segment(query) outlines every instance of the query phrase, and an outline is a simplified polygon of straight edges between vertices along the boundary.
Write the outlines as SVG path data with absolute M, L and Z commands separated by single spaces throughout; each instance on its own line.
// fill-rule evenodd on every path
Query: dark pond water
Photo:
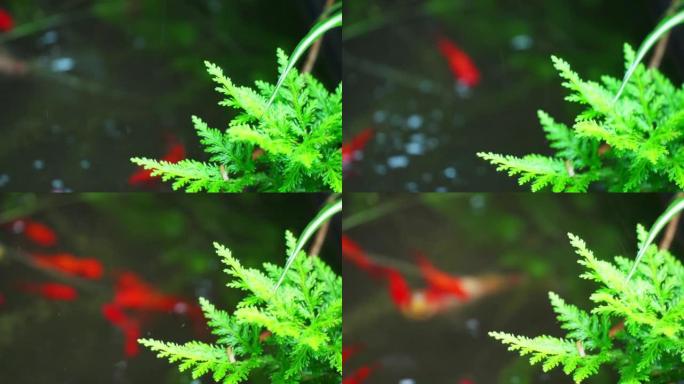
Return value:
M 649 225 L 668 203 L 670 195 L 616 195 L 564 196 L 516 194 L 451 194 L 395 195 L 358 194 L 347 198 L 343 226 L 346 234 L 361 245 L 380 263 L 400 269 L 414 289 L 424 287 L 411 256 L 412 250 L 422 250 L 438 268 L 455 275 L 514 274 L 525 276 L 520 285 L 503 285 L 497 292 L 427 319 L 417 320 L 404 316 L 393 306 L 385 286 L 347 261 L 343 262 L 344 288 L 344 341 L 346 346 L 360 346 L 360 352 L 346 361 L 345 375 L 364 365 L 374 366 L 375 370 L 365 383 L 426 384 L 492 384 L 571 383 L 569 379 L 556 370 L 544 375 L 539 367 L 533 367 L 487 335 L 492 330 L 532 336 L 543 334 L 558 336 L 562 335 L 549 304 L 547 292 L 551 290 L 580 307 L 588 308 L 588 295 L 595 287 L 589 282 L 578 278 L 581 269 L 566 236 L 568 231 L 582 237 L 599 258 L 607 259 L 617 255 L 632 257 L 636 252 L 635 227 L 638 222 Z M 596 384 L 617 382 L 609 370 L 590 381 Z M 680 256 L 684 246 L 681 231 L 671 250 Z
M 625 41 L 637 46 L 655 22 L 665 2 L 649 1 L 499 1 L 425 0 L 383 1 L 349 0 L 346 4 L 347 13 L 344 33 L 345 137 L 347 141 L 366 128 L 372 128 L 376 135 L 366 145 L 363 158 L 355 162 L 345 174 L 345 188 L 355 191 L 509 191 L 518 188 L 514 180 L 497 172 L 487 163 L 476 157 L 476 152 L 487 151 L 507 154 L 550 153 L 536 115 L 537 109 L 543 109 L 560 121 L 570 123 L 579 109 L 564 102 L 565 93 L 549 59 L 552 54 L 565 58 L 584 78 L 595 79 L 604 74 L 622 77 L 622 46 Z M 481 82 L 470 89 L 459 86 L 437 46 L 437 36 L 446 36 L 470 56 L 481 74 Z M 673 44 L 665 64 L 666 71 L 677 81 L 681 78 L 681 62 L 677 62 L 679 49 Z
M 212 242 L 217 241 L 227 246 L 244 265 L 256 268 L 266 261 L 282 264 L 285 260 L 284 231 L 289 229 L 299 233 L 318 210 L 326 197 L 313 194 L 307 195 L 270 196 L 243 194 L 239 197 L 207 196 L 186 196 L 167 194 L 105 194 L 44 196 L 4 194 L 0 197 L 0 326 L 0 381 L 4 383 L 113 383 L 211 383 L 211 379 L 194 380 L 142 348 L 137 356 L 127 356 L 124 349 L 124 334 L 103 317 L 102 306 L 113 299 L 118 276 L 125 272 L 133 273 L 164 294 L 182 298 L 190 305 L 200 296 L 207 297 L 220 308 L 231 310 L 244 294 L 225 286 L 229 278 L 221 271 L 223 266 L 213 251 Z M 172 312 L 149 311 L 141 315 L 141 336 L 180 342 L 196 339 L 211 341 L 200 321 L 181 313 L 175 305 Z M 25 264 L 28 254 L 66 252 L 98 260 L 105 267 L 103 276 L 96 280 L 69 278 L 48 273 Z M 27 217 L 50 226 L 58 236 L 56 245 L 49 247 L 38 245 L 13 232 L 18 226 L 7 226 L 9 218 L 18 216 Z M 65 283 L 76 287 L 78 298 L 67 302 L 47 299 L 26 287 L 45 282 Z M 340 272 L 339 217 L 333 223 L 321 254 L 334 270 Z M 267 379 L 259 378 L 249 382 L 268 383 Z
M 15 18 L 16 30 L 0 36 L 0 57 L 22 62 L 27 68 L 27 73 L 0 73 L 0 191 L 110 191 L 133 190 L 127 179 L 136 169 L 128 159 L 133 156 L 161 158 L 168 149 L 170 137 L 174 137 L 186 147 L 188 157 L 205 160 L 190 120 L 192 114 L 205 118 L 213 127 L 225 127 L 234 113 L 216 105 L 220 99 L 203 65 L 204 59 L 217 63 L 238 84 L 251 85 L 256 78 L 274 82 L 277 78 L 275 59 L 276 48 L 280 47 L 289 53 L 308 30 L 322 8 L 324 0 L 301 0 L 286 2 L 236 0 L 232 1 L 202 0 L 195 1 L 137 0 L 15 0 L 1 3 Z M 340 35 L 330 34 L 314 73 L 332 88 L 340 81 Z M 168 186 L 159 185 L 148 189 L 168 190 Z

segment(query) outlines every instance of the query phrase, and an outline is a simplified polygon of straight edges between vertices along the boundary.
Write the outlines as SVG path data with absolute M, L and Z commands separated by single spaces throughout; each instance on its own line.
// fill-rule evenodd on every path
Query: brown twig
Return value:
M 661 63 L 665 53 L 669 41 L 670 35 L 669 31 L 658 43 L 649 63 L 648 68 L 650 69 L 654 69 L 659 67 Z M 665 17 L 671 16 L 675 11 L 677 7 L 679 0 L 673 0 L 671 4 L 665 13 Z
M 310 50 L 306 61 L 302 69 L 302 73 L 310 73 L 312 70 L 319 55 L 322 43 L 323 38 L 321 37 L 314 43 Z M 321 18 L 325 16 L 333 5 L 334 0 L 326 0 L 321 17 Z
M 219 168 L 220 172 L 221 175 L 224 181 L 228 181 L 229 180 L 229 176 L 226 168 L 224 164 L 221 164 Z
M 330 223 L 329 219 L 321 226 L 317 232 L 313 243 L 308 253 L 310 257 L 316 255 L 318 255 L 321 249 L 328 231 Z
M 665 233 L 659 245 L 659 249 L 664 250 L 668 250 L 672 243 L 676 234 L 681 215 L 681 213 L 673 217 L 671 221 L 667 225 Z M 675 199 L 684 197 L 684 193 L 680 192 L 675 195 Z
M 308 252 L 309 257 L 316 255 L 318 255 L 321 249 L 327 234 L 328 230 L 329 230 L 330 220 L 327 220 L 318 230 L 315 237 L 314 241 Z M 325 204 L 328 204 L 333 201 L 335 195 L 331 195 L 326 199 Z

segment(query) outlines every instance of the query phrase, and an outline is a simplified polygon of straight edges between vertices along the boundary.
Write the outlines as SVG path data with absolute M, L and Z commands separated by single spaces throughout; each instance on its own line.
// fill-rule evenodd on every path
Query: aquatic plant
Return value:
M 215 89 L 227 97 L 218 104 L 241 111 L 224 131 L 211 128 L 197 116 L 191 118 L 206 152 L 210 155 L 209 163 L 188 159 L 173 163 L 168 161 L 135 157 L 130 160 L 152 172 L 151 176 L 160 176 L 165 181 L 173 180 L 173 190 L 184 189 L 189 192 L 207 191 L 212 192 L 239 192 L 249 189 L 269 192 L 342 191 L 342 83 L 332 92 L 328 92 L 322 84 L 305 70 L 300 73 L 294 67 L 306 50 L 311 47 L 328 31 L 342 25 L 342 3 L 329 3 L 314 28 L 299 42 L 289 59 L 282 50 L 278 50 L 279 77 L 275 86 L 263 81 L 256 81 L 256 89 L 236 86 L 217 65 L 205 61 L 208 72 L 219 86 Z
M 637 66 L 620 98 L 616 98 L 622 83 L 617 79 L 607 76 L 602 77 L 602 84 L 590 81 L 583 81 L 562 58 L 552 57 L 554 65 L 564 80 L 563 86 L 573 91 L 565 100 L 578 103 L 587 107 L 576 118 L 575 124 L 570 128 L 565 124 L 557 122 L 543 111 L 539 111 L 539 118 L 551 147 L 556 150 L 555 156 L 532 154 L 520 157 L 481 152 L 477 155 L 495 165 L 499 171 L 507 171 L 510 176 L 518 176 L 520 184 L 531 183 L 531 189 L 536 192 L 549 186 L 554 192 L 585 192 L 592 183 L 599 183 L 608 191 L 658 191 L 684 188 L 684 139 L 680 133 L 684 124 L 684 90 L 675 86 L 656 69 L 646 69 L 641 63 Z M 625 45 L 625 57 L 628 68 L 634 61 L 636 55 L 629 45 Z
M 342 117 L 342 84 L 331 94 L 312 75 L 292 69 L 285 79 L 281 90 L 276 94 L 273 104 L 269 106 L 269 99 L 274 92 L 274 86 L 262 81 L 255 82 L 257 89 L 237 86 L 214 64 L 206 62 L 208 71 L 218 85 L 217 90 L 227 97 L 218 104 L 241 110 L 225 131 L 208 127 L 206 123 L 196 116 L 192 118 L 196 131 L 207 153 L 211 155 L 208 163 L 189 159 L 173 163 L 144 158 L 131 158 L 133 162 L 151 171 L 153 176 L 160 176 L 164 181 L 173 180 L 173 190 L 184 189 L 189 192 L 205 191 L 214 192 L 240 192 L 248 188 L 260 191 L 275 191 L 282 192 L 331 190 L 342 191 L 341 131 Z M 288 57 L 278 49 L 278 59 L 281 73 L 288 65 Z
M 270 263 L 263 263 L 263 271 L 244 267 L 224 246 L 214 243 L 216 251 L 226 266 L 225 273 L 234 278 L 226 286 L 247 291 L 247 296 L 240 301 L 232 314 L 218 309 L 206 299 L 200 297 L 200 304 L 213 334 L 219 338 L 214 344 L 192 341 L 181 345 L 149 339 L 141 339 L 140 343 L 157 352 L 159 356 L 179 365 L 180 371 L 192 370 L 192 377 L 197 378 L 211 372 L 214 380 L 226 383 L 241 383 L 257 371 L 269 375 L 273 383 L 325 382 L 340 382 L 342 369 L 342 280 L 318 256 L 308 256 L 302 251 L 293 260 L 288 270 Z M 287 254 L 292 254 L 297 247 L 297 240 L 290 232 L 286 232 Z M 282 283 L 277 287 L 277 283 L 284 273 Z
M 567 303 L 554 292 L 549 292 L 550 301 L 562 328 L 567 331 L 566 337 L 539 336 L 532 338 L 501 332 L 490 332 L 490 336 L 509 346 L 509 350 L 516 351 L 522 356 L 530 356 L 530 364 L 541 364 L 545 372 L 559 366 L 578 383 L 596 374 L 602 366 L 611 366 L 620 374 L 620 384 L 657 383 L 671 383 L 684 376 L 684 365 L 682 352 L 684 347 L 684 266 L 665 249 L 658 249 L 655 244 L 648 246 L 639 264 L 623 257 L 615 257 L 614 262 L 599 260 L 579 237 L 569 233 L 570 241 L 580 258 L 579 263 L 587 269 L 580 277 L 595 282 L 600 285 L 589 298 L 595 305 L 589 312 Z M 649 235 L 641 225 L 636 228 L 640 247 L 648 243 Z M 637 265 L 634 275 L 629 279 L 630 270 Z

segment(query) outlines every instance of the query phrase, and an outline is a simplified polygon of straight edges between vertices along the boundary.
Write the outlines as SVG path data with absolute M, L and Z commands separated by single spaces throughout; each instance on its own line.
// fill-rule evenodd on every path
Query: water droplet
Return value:
M 387 163 L 390 168 L 403 168 L 407 167 L 409 162 L 409 158 L 407 156 L 401 155 L 396 155 L 398 156 L 393 156 L 389 158 L 388 157 Z
M 455 179 L 457 176 L 457 170 L 453 167 L 449 167 L 445 169 L 444 170 L 444 176 L 449 179 Z
M 408 128 L 413 129 L 418 129 L 422 126 L 423 122 L 423 118 L 420 115 L 414 114 L 408 118 L 406 123 Z
M 409 182 L 405 184 L 405 189 L 410 192 L 417 192 L 419 191 L 418 184 L 414 182 Z
M 456 82 L 454 89 L 455 93 L 460 97 L 463 98 L 467 98 L 470 96 L 471 92 L 471 88 L 467 85 L 459 81 L 460 82 Z
M 439 186 L 435 188 L 435 192 L 444 193 L 449 191 L 448 188 L 447 188 L 443 186 Z
M 408 378 L 402 378 L 399 382 L 399 384 L 414 384 L 416 383 L 414 379 Z
M 80 167 L 85 170 L 90 169 L 91 165 L 90 161 L 86 159 L 84 159 L 80 161 Z
M 33 163 L 33 168 L 36 170 L 40 170 L 44 169 L 45 165 L 44 161 L 39 159 L 35 159 Z
M 55 58 L 51 63 L 51 70 L 54 72 L 65 72 L 69 71 L 73 69 L 75 65 L 75 61 L 71 58 L 67 57 Z
M 387 118 L 387 114 L 385 111 L 379 110 L 377 111 L 375 111 L 373 115 L 373 121 L 377 124 L 383 123 L 386 119 Z
M 374 171 L 375 169 L 376 174 L 381 175 L 386 175 L 387 173 L 387 168 L 386 166 L 382 164 L 379 164 L 374 166 Z
M 37 40 L 40 44 L 45 46 L 55 44 L 58 40 L 58 34 L 55 30 L 51 30 L 46 32 Z
M 422 155 L 424 152 L 424 147 L 421 143 L 417 142 L 411 142 L 407 144 L 406 143 L 405 149 L 406 153 L 410 155 Z
M 479 335 L 480 327 L 480 321 L 474 318 L 470 319 L 466 320 L 465 324 L 466 328 L 473 337 L 477 337 Z
M 4 187 L 5 186 L 9 183 L 10 179 L 10 176 L 6 174 L 0 174 L 0 187 Z
M 527 50 L 531 48 L 534 42 L 531 36 L 524 34 L 520 34 L 515 36 L 511 39 L 511 45 L 513 49 L 518 51 Z
M 52 179 L 51 185 L 53 189 L 54 190 L 58 191 L 62 191 L 64 188 L 64 182 L 60 179 L 54 179 L 53 181 Z

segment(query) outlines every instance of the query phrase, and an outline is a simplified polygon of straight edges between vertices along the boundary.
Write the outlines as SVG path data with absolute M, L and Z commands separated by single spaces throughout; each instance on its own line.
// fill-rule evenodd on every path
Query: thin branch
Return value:
M 671 221 L 667 225 L 665 233 L 659 245 L 659 249 L 664 250 L 668 250 L 672 243 L 676 234 L 681 215 L 681 213 L 673 217 Z M 680 192 L 675 195 L 675 199 L 678 199 L 684 197 L 684 193 Z
M 323 39 L 323 36 L 314 43 L 310 50 L 306 61 L 302 69 L 302 73 L 310 73 L 312 70 L 319 55 Z M 335 0 L 326 0 L 321 17 L 325 17 L 332 6 Z
M 330 220 L 324 222 L 317 232 L 313 243 L 309 251 L 308 255 L 311 257 L 315 255 L 319 255 L 319 253 L 325 240 L 330 224 Z
M 661 63 L 665 53 L 669 41 L 670 35 L 669 31 L 658 43 L 649 63 L 648 68 L 651 69 L 655 69 L 659 67 Z M 673 0 L 671 4 L 665 13 L 665 17 L 669 17 L 676 11 L 679 1 L 680 0 Z
M 329 230 L 330 220 L 327 220 L 318 230 L 314 239 L 314 241 L 308 252 L 309 257 L 316 255 L 316 257 L 319 253 L 325 240 L 328 230 Z M 324 204 L 328 204 L 334 200 L 336 195 L 329 195 Z

